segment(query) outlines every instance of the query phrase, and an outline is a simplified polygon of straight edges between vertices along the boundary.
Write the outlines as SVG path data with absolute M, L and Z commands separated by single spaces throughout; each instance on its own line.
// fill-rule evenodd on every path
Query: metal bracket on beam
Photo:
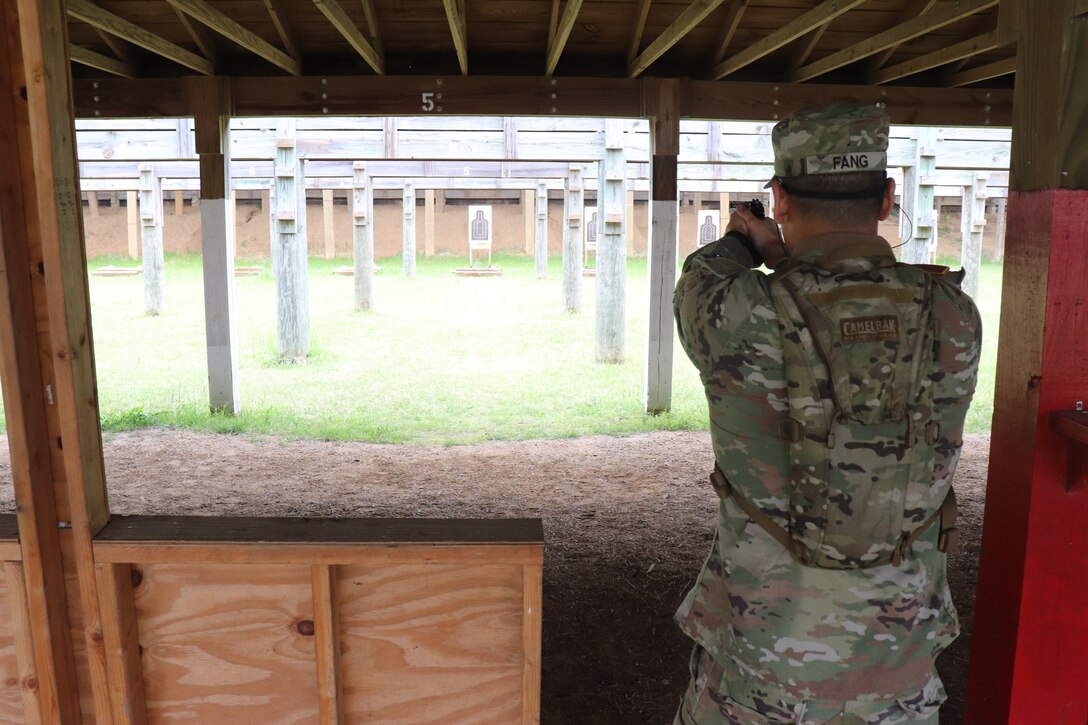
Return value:
M 1088 411 L 1085 411 L 1083 401 L 1077 401 L 1075 410 L 1052 412 L 1049 416 L 1051 430 L 1066 438 L 1066 474 L 1064 484 L 1065 492 L 1071 492 L 1088 490 Z

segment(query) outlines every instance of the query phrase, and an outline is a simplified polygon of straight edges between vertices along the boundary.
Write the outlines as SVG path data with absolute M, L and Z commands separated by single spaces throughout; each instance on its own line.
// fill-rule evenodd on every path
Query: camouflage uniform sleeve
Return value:
M 755 261 L 743 242 L 731 235 L 727 235 L 693 253 L 685 261 L 674 294 L 674 311 L 681 345 L 694 364 L 704 375 L 710 370 L 725 344 L 749 320 L 756 306 L 769 300 L 767 275 L 752 268 Z

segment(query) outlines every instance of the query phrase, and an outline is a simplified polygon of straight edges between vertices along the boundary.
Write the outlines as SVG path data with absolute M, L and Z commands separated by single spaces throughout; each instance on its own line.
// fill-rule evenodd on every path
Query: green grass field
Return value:
M 628 261 L 626 363 L 602 366 L 594 362 L 594 279 L 583 278 L 583 313 L 571 316 L 563 311 L 560 260 L 551 259 L 548 280 L 536 280 L 530 257 L 498 256 L 494 262 L 504 270 L 500 278 L 462 278 L 452 274 L 463 258 L 420 258 L 415 280 L 401 277 L 399 258 L 379 261 L 374 312 L 353 311 L 353 280 L 330 272 L 351 260 L 310 260 L 311 359 L 303 365 L 280 364 L 275 351 L 275 293 L 269 263 L 263 260 L 261 276 L 236 278 L 242 412 L 233 418 L 208 412 L 201 270 L 198 256 L 166 257 L 166 313 L 158 318 L 143 315 L 142 277 L 90 278 L 94 337 L 103 424 L 107 432 L 150 426 L 173 426 L 212 431 L 280 435 L 295 438 L 457 444 L 499 439 L 553 438 L 657 430 L 703 430 L 707 423 L 705 403 L 696 372 L 677 345 L 672 412 L 651 418 L 641 412 L 648 287 L 645 258 Z M 987 334 L 979 391 L 969 422 L 971 432 L 990 428 L 1001 266 L 985 265 L 981 297 Z M 95 259 L 90 267 L 133 264 L 129 260 Z

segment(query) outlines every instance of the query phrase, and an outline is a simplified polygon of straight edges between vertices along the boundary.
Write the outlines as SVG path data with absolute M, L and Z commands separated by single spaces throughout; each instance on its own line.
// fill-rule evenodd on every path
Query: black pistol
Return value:
M 753 199 L 746 203 L 749 210 L 756 218 L 761 220 L 766 218 L 765 209 L 760 199 Z M 730 202 L 729 207 L 729 212 L 732 213 L 737 208 L 738 202 Z

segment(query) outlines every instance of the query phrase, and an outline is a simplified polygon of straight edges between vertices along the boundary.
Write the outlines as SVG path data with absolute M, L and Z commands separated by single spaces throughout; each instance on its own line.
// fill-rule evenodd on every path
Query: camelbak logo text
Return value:
M 875 317 L 851 318 L 841 320 L 841 338 L 845 344 L 849 344 L 861 342 L 884 341 L 897 341 L 899 337 L 898 320 L 895 316 L 879 316 Z

